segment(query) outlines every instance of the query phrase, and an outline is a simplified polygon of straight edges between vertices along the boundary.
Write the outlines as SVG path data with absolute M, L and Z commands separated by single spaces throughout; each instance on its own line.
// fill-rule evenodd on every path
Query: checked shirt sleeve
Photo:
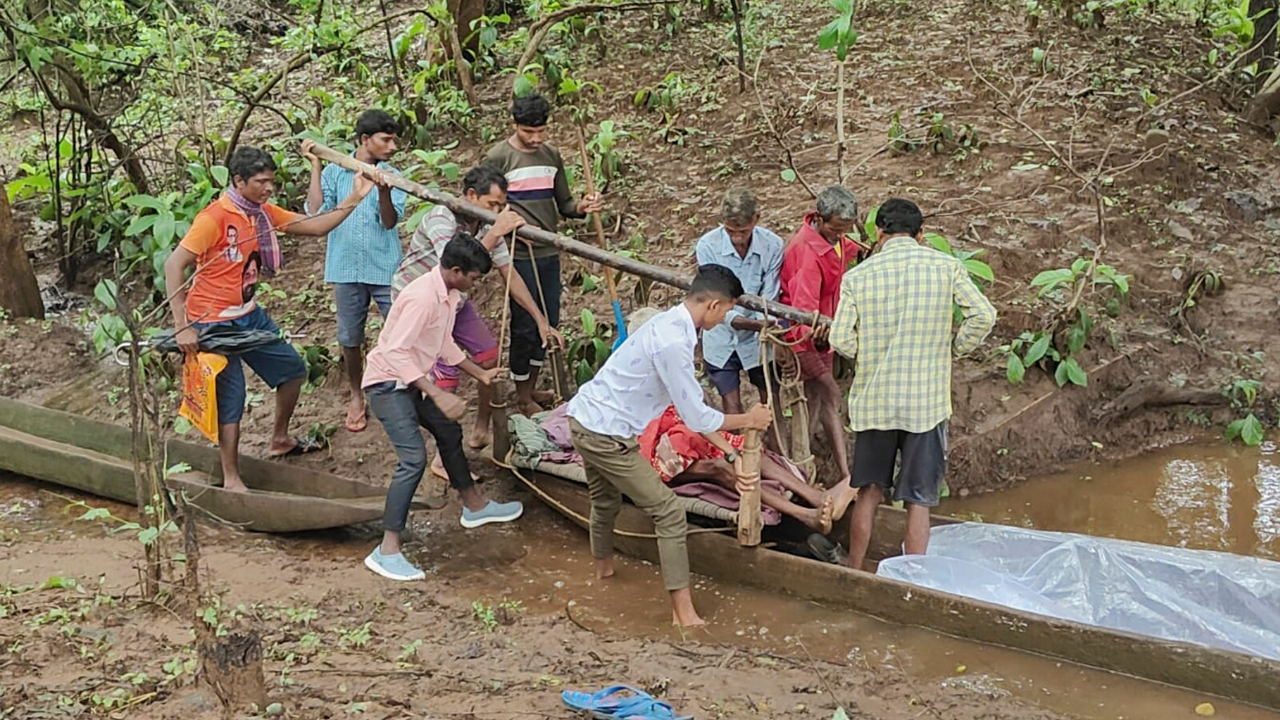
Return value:
M 995 308 L 971 279 L 967 269 L 957 261 L 953 286 L 954 301 L 961 311 L 963 319 L 953 344 L 953 351 L 956 356 L 965 356 L 978 348 L 994 327 L 997 317 Z
M 856 275 L 850 273 L 844 279 L 841 286 L 841 296 L 833 322 L 829 338 L 829 342 L 833 350 L 842 356 L 851 359 L 857 358 L 858 350 L 858 311 L 853 284 L 857 281 Z

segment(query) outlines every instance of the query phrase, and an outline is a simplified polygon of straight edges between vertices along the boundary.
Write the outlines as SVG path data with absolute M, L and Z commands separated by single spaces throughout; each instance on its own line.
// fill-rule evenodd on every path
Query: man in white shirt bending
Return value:
M 684 301 L 650 320 L 613 353 L 592 380 L 582 386 L 568 407 L 573 445 L 583 458 L 592 504 L 590 534 L 598 579 L 613 576 L 613 528 L 624 494 L 654 520 L 664 584 L 671 595 L 674 624 L 687 627 L 705 624 L 696 611 L 691 600 L 685 511 L 654 469 L 638 452 L 637 436 L 672 403 L 683 421 L 695 432 L 768 428 L 773 416 L 763 403 L 742 414 L 727 415 L 706 405 L 702 388 L 695 375 L 694 354 L 699 332 L 719 325 L 743 293 L 742 283 L 729 268 L 721 265 L 701 265 Z

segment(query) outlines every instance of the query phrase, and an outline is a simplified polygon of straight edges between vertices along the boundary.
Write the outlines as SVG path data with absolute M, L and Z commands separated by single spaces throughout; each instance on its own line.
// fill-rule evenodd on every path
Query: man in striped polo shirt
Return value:
M 507 201 L 528 222 L 550 232 L 557 232 L 560 217 L 579 218 L 602 210 L 599 195 L 592 194 L 575 201 L 571 193 L 560 152 L 546 142 L 551 107 L 546 98 L 536 93 L 515 100 L 512 106 L 513 134 L 487 154 L 486 163 L 493 164 L 504 173 L 508 182 Z M 538 374 L 545 357 L 545 346 L 534 317 L 512 299 L 510 361 L 512 376 L 516 383 L 518 408 L 525 416 L 540 411 L 539 400 L 547 402 L 546 396 L 535 396 Z M 555 248 L 517 243 L 514 255 L 514 267 L 539 302 L 543 314 L 552 327 L 558 326 L 562 283 L 559 251 Z
M 526 223 L 523 218 L 506 205 L 507 181 L 501 171 L 490 165 L 479 165 L 465 173 L 461 197 L 469 204 L 498 214 L 494 225 L 482 225 L 478 220 L 457 216 L 445 205 L 436 205 L 424 218 L 414 233 L 408 250 L 394 277 L 392 287 L 393 300 L 412 281 L 438 266 L 445 247 L 459 230 L 474 235 L 490 253 L 498 283 L 505 283 L 511 261 L 508 245 L 510 234 Z M 472 301 L 463 292 L 452 334 L 453 341 L 482 369 L 496 368 L 500 348 Z M 563 348 L 563 338 L 546 320 L 520 275 L 511 272 L 510 294 L 513 303 L 533 316 L 541 339 L 557 342 Z M 481 382 L 478 386 L 476 421 L 468 443 L 474 449 L 484 448 L 490 441 L 490 386 Z M 459 384 L 459 369 L 440 361 L 432 370 L 430 379 L 440 389 L 453 393 Z M 433 474 L 448 479 L 442 460 L 437 456 L 431 467 Z
M 402 190 L 382 185 L 377 193 L 371 193 L 342 224 L 329 233 L 326 252 L 324 281 L 334 286 L 337 314 L 337 334 L 350 389 L 345 425 L 349 431 L 358 432 L 368 427 L 364 394 L 361 388 L 365 326 L 371 301 L 376 304 L 384 319 L 390 311 L 392 277 L 401 259 L 401 245 L 396 225 L 404 215 L 407 194 Z M 360 114 L 355 127 L 357 147 L 352 156 L 387 173 L 400 174 L 386 162 L 397 152 L 399 125 L 389 114 L 381 110 L 372 109 Z M 303 153 L 313 164 L 306 205 L 309 215 L 328 211 L 350 192 L 355 173 L 332 163 L 321 170 L 321 163 L 304 141 Z

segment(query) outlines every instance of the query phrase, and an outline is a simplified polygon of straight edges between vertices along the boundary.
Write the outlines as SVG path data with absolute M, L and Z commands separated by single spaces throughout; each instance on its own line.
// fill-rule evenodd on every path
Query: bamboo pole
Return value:
M 505 463 L 511 444 L 509 425 L 509 410 L 507 400 L 510 396 L 505 381 L 496 379 L 491 383 L 490 414 L 491 446 L 494 460 Z
M 760 545 L 763 524 L 761 513 L 761 493 L 760 484 L 761 476 L 762 430 L 751 429 L 746 431 L 744 444 L 735 463 L 735 471 L 739 479 L 739 485 L 748 487 L 746 491 L 740 490 L 740 502 L 738 512 L 738 543 L 743 546 L 753 547 Z
M 791 411 L 790 434 L 790 448 L 793 454 L 793 462 L 807 474 L 809 483 L 813 485 L 819 485 L 816 470 L 816 461 L 812 454 L 811 445 L 812 433 L 809 419 L 807 398 L 801 385 L 790 388 L 784 388 L 781 394 L 787 397 L 784 402 Z
M 617 270 L 687 290 L 692 280 L 689 276 L 673 272 L 607 251 L 527 224 L 516 232 L 520 237 L 541 245 L 553 247 L 581 258 L 609 266 Z M 422 199 L 446 206 L 456 214 L 493 224 L 496 220 L 496 215 L 454 196 L 393 174 L 385 174 L 388 184 Z M 740 306 L 806 325 L 814 325 L 815 315 L 753 295 L 743 295 L 738 302 Z M 373 175 L 374 167 L 320 144 L 315 144 L 313 151 L 316 156 L 351 171 Z M 816 323 L 821 325 L 830 324 L 830 318 L 819 315 Z
M 550 367 L 552 378 L 553 391 L 557 399 L 557 404 L 570 400 L 574 394 L 570 380 L 564 354 L 556 345 L 552 344 L 547 347 L 545 357 L 545 363 Z
M 611 267 L 604 265 L 602 269 L 606 279 L 607 288 L 617 327 L 617 340 L 613 346 L 615 350 L 627 336 L 625 319 L 622 314 L 614 273 Z M 596 191 L 590 159 L 583 130 L 580 124 L 576 129 L 583 166 L 583 173 L 585 181 L 587 195 L 594 195 Z M 592 213 L 592 219 L 598 246 L 602 249 L 607 249 L 607 243 L 600 212 Z

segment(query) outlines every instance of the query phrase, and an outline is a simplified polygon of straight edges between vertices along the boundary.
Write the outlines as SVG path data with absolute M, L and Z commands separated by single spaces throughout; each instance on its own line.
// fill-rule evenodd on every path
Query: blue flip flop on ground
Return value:
M 692 720 L 691 716 L 677 716 L 669 704 L 657 700 L 643 691 L 626 685 L 616 685 L 594 693 L 585 693 L 571 690 L 562 692 L 562 700 L 567 707 L 579 711 L 590 712 L 592 717 L 598 720 Z

